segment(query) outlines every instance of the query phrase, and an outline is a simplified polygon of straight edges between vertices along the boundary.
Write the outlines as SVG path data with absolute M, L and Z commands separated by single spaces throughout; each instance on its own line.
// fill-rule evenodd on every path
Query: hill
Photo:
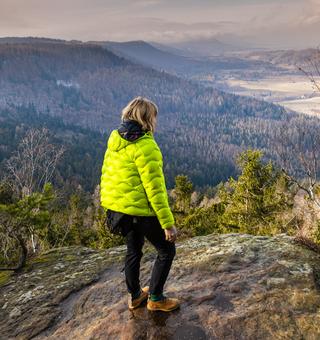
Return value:
M 186 57 L 174 54 L 169 52 L 163 51 L 155 47 L 150 44 L 143 41 L 115 42 L 106 42 L 101 44 L 109 50 L 113 51 L 117 55 L 129 58 L 143 64 L 155 67 L 159 69 L 174 70 L 178 67 L 184 68 L 192 66 L 194 67 L 198 64 L 196 61 Z
M 26 44 L 45 43 L 73 43 L 62 39 L 55 39 L 47 38 L 35 37 L 29 36 L 31 37 L 0 37 L 0 44 Z
M 98 45 L 73 42 L 68 44 L 55 42 L 45 43 L 38 42 L 34 44 L 0 44 L 0 80 L 1 84 L 0 117 L 3 123 L 1 129 L 10 126 L 8 136 L 15 136 L 16 132 L 13 124 L 7 124 L 8 119 L 13 119 L 19 127 L 19 117 L 23 117 L 26 126 L 30 116 L 30 127 L 37 123 L 35 116 L 53 118 L 68 126 L 68 130 L 75 128 L 81 128 L 96 133 L 96 137 L 103 146 L 109 133 L 118 126 L 121 110 L 127 102 L 137 95 L 142 95 L 156 102 L 159 107 L 158 126 L 155 137 L 163 151 L 165 170 L 168 180 L 168 188 L 173 186 L 175 176 L 180 173 L 188 174 L 196 186 L 214 185 L 236 173 L 234 158 L 237 153 L 249 147 L 260 148 L 266 152 L 266 157 L 275 158 L 274 137 L 284 122 L 289 130 L 293 120 L 298 115 L 289 113 L 282 107 L 250 98 L 229 94 L 141 65 L 120 57 Z M 98 167 L 99 159 L 92 156 L 98 151 L 86 149 L 92 160 L 86 164 L 87 169 L 93 166 Z M 93 179 L 98 183 L 100 174 L 96 171 Z M 319 121 L 314 119 L 314 129 L 319 128 Z M 42 122 L 50 128 L 51 123 Z M 79 167 L 71 165 L 75 170 Z M 67 162 L 64 167 L 70 166 Z
M 240 55 L 244 56 L 252 60 L 257 60 L 271 63 L 278 66 L 283 67 L 290 68 L 296 71 L 298 70 L 298 67 L 302 67 L 310 60 L 316 60 L 320 61 L 320 51 L 317 49 L 313 49 L 309 49 L 297 50 L 282 50 L 266 51 L 245 53 Z
M 147 41 L 147 43 L 160 50 L 172 54 L 180 56 L 182 56 L 190 58 L 194 57 L 192 54 L 188 53 L 188 51 L 173 47 L 166 44 L 159 43 L 154 41 Z
M 258 73 L 266 69 L 269 73 L 281 70 L 267 61 L 241 58 L 232 55 L 212 56 L 210 58 L 197 56 L 188 57 L 180 55 L 178 50 L 171 49 L 164 45 L 156 45 L 141 41 L 130 41 L 128 42 L 97 42 L 98 44 L 107 48 L 119 56 L 140 64 L 152 67 L 161 71 L 163 70 L 185 78 L 198 78 L 202 76 L 212 75 L 217 79 L 222 76 L 227 72 L 235 73 L 240 72 L 253 72 Z
M 222 55 L 227 52 L 236 51 L 242 50 L 243 48 L 234 44 L 226 42 L 220 40 L 215 37 L 208 38 L 197 38 L 191 39 L 184 41 L 172 43 L 169 45 L 178 49 L 185 50 L 194 56 L 209 56 Z

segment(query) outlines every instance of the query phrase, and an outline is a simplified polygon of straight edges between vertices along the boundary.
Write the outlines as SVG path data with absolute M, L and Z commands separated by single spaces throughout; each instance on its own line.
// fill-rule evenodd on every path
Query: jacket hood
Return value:
M 146 131 L 142 129 L 142 126 L 136 121 L 132 120 L 124 119 L 118 129 L 119 133 L 121 137 L 129 141 L 133 141 L 139 138 L 144 135 Z
M 142 130 L 140 124 L 134 121 L 130 120 L 123 121 L 118 129 L 112 131 L 109 138 L 107 147 L 113 151 L 118 151 L 135 142 L 141 138 L 153 136 L 152 135 L 151 131 L 146 131 Z

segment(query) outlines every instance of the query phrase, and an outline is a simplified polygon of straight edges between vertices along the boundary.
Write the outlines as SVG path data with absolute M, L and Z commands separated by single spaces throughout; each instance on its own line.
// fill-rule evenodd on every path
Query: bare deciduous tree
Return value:
M 19 145 L 17 150 L 9 160 L 5 163 L 8 170 L 14 186 L 22 196 L 29 195 L 33 193 L 42 191 L 43 187 L 46 183 L 50 182 L 53 176 L 57 163 L 63 154 L 64 150 L 50 143 L 49 138 L 49 131 L 44 128 L 40 129 L 30 129 Z
M 305 74 L 308 79 L 309 79 L 314 90 L 320 93 L 320 48 L 318 47 L 315 53 L 314 53 L 309 57 L 305 59 L 305 61 L 304 66 L 298 66 L 298 68 L 301 72 Z
M 276 139 L 275 148 L 279 158 L 279 164 L 285 176 L 292 182 L 296 184 L 298 188 L 306 192 L 311 201 L 313 201 L 320 209 L 320 201 L 314 192 L 317 185 L 317 175 L 320 170 L 320 136 L 319 131 L 312 126 L 312 122 L 307 119 L 295 119 L 294 129 L 288 130 L 285 125 L 282 126 Z M 293 153 L 296 157 L 291 157 Z
M 310 199 L 320 208 L 320 199 L 316 196 L 315 191 L 317 184 L 317 175 L 320 171 L 320 133 L 308 117 L 298 118 L 293 119 L 293 129 L 288 130 L 285 124 L 281 128 L 275 147 L 280 160 L 282 170 L 288 179 L 297 185 L 299 189 L 305 191 Z M 312 56 L 305 59 L 304 67 L 299 66 L 298 69 L 305 74 L 310 81 L 315 92 L 320 92 L 320 49 L 318 48 Z M 289 158 L 292 158 L 292 153 L 296 156 L 294 162 L 289 162 Z
M 31 128 L 27 133 L 20 143 L 16 152 L 7 160 L 6 164 L 9 174 L 9 182 L 20 197 L 29 196 L 35 192 L 41 192 L 43 189 L 45 184 L 51 181 L 56 168 L 57 163 L 62 156 L 64 151 L 63 147 L 58 147 L 51 143 L 48 129 L 44 128 L 40 129 Z M 33 251 L 36 252 L 36 245 L 34 237 L 35 233 L 32 226 L 29 226 Z
M 290 181 L 296 184 L 298 188 L 306 192 L 311 200 L 320 208 L 320 201 L 314 192 L 317 185 L 317 175 L 320 171 L 320 133 L 308 117 L 303 118 L 295 118 L 292 120 L 293 124 L 293 129 L 288 130 L 287 126 L 283 125 L 278 136 L 275 147 L 280 160 L 280 165 L 283 172 Z M 318 48 L 311 56 L 305 59 L 304 66 L 299 66 L 298 69 L 305 74 L 310 81 L 314 90 L 320 94 L 320 49 Z M 289 157 L 291 160 L 289 163 Z

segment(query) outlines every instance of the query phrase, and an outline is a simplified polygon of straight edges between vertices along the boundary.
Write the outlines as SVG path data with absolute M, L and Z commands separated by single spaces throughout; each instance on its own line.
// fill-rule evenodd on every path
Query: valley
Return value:
M 309 115 L 318 115 L 320 111 L 320 94 L 312 85 L 308 78 L 298 67 L 302 67 L 306 72 L 313 73 L 310 69 L 310 60 L 318 60 L 320 53 L 317 49 L 310 49 L 298 51 L 269 51 L 247 52 L 249 51 L 227 52 L 214 56 L 201 56 L 194 54 L 187 57 L 180 54 L 184 52 L 178 49 L 171 50 L 162 45 L 149 43 L 141 41 L 132 41 L 123 43 L 107 42 L 102 45 L 123 57 L 139 63 L 172 73 L 184 78 L 227 92 L 263 100 L 281 105 L 290 110 Z M 320 81 L 320 74 L 316 81 Z
M 305 78 L 285 65 L 289 65 L 288 55 L 284 64 L 281 60 L 245 57 L 241 55 L 230 55 L 206 58 L 177 56 L 167 51 L 162 51 L 144 42 L 121 43 L 64 41 L 35 39 L 30 41 L 26 39 L 0 41 L 0 113 L 2 137 L 0 143 L 0 167 L 15 149 L 26 128 L 44 126 L 50 129 L 54 136 L 59 136 L 57 143 L 67 145 L 67 154 L 72 155 L 75 149 L 77 157 L 69 156 L 61 166 L 63 177 L 72 178 L 91 191 L 98 182 L 105 142 L 110 132 L 119 125 L 121 109 L 135 96 L 142 95 L 156 102 L 159 108 L 159 127 L 154 135 L 164 153 L 164 167 L 168 188 L 174 186 L 174 177 L 178 174 L 187 174 L 197 187 L 213 186 L 237 174 L 238 170 L 235 161 L 236 155 L 250 147 L 262 150 L 266 159 L 278 160 L 277 149 L 278 135 L 285 124 L 287 131 L 294 131 L 297 125 L 307 122 L 315 129 L 320 128 L 320 121 L 316 116 L 319 97 L 314 96 L 310 85 Z M 299 115 L 300 111 L 309 115 Z M 90 181 L 86 179 L 89 173 Z
M 320 115 L 320 93 L 318 93 L 314 90 L 310 81 L 304 76 L 294 75 L 280 75 L 282 74 L 255 80 L 237 79 L 231 77 L 226 81 L 221 83 L 224 89 L 225 90 L 239 95 L 243 95 L 252 97 L 281 105 L 290 110 L 309 115 Z

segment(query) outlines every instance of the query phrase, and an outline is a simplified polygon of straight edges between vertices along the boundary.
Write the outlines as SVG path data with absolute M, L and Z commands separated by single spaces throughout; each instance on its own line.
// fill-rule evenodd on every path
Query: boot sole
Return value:
M 180 305 L 172 307 L 171 309 L 159 308 L 150 308 L 147 304 L 147 309 L 150 311 L 158 311 L 169 312 L 177 309 L 181 306 Z

